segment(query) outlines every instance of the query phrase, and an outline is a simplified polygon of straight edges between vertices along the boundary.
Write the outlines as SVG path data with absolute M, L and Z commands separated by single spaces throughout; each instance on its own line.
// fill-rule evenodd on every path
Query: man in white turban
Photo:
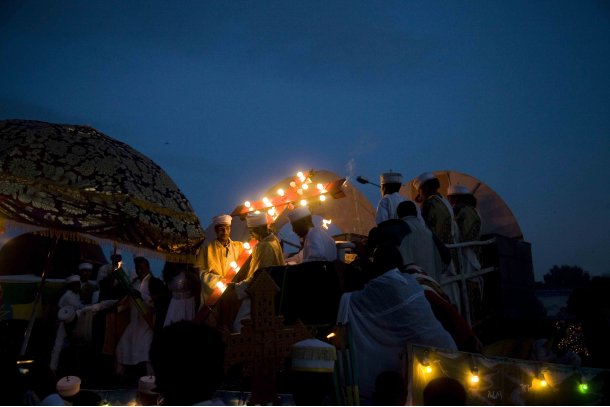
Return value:
M 382 197 L 377 206 L 375 224 L 379 224 L 384 221 L 391 219 L 397 219 L 397 208 L 400 203 L 407 199 L 399 193 L 400 188 L 402 184 L 402 174 L 394 172 L 380 174 L 380 188 Z
M 230 215 L 222 214 L 212 218 L 216 235 L 216 239 L 204 245 L 200 252 L 198 264 L 201 270 L 202 288 L 201 293 L 202 297 L 201 305 L 205 303 L 214 290 L 218 282 L 221 281 L 226 284 L 232 280 L 234 275 L 231 264 L 237 260 L 244 249 L 244 244 L 239 241 L 234 241 L 230 239 L 232 217 Z
M 326 261 L 333 261 L 337 259 L 337 254 L 336 245 L 334 239 L 329 236 L 325 229 L 319 226 L 314 226 L 312 216 L 310 211 L 306 206 L 301 206 L 289 212 L 288 215 L 293 230 L 303 241 L 303 248 L 299 255 L 292 257 L 293 262 Z

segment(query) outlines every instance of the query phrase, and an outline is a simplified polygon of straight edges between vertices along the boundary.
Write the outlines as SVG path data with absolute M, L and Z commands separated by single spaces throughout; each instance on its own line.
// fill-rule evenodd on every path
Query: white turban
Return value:
M 76 376 L 67 376 L 60 379 L 57 383 L 56 388 L 60 396 L 66 397 L 70 397 L 76 395 L 80 391 L 81 379 Z
M 81 270 L 91 270 L 93 269 L 93 265 L 90 263 L 84 262 L 86 263 L 80 263 L 78 268 L 79 272 Z
M 462 185 L 451 185 L 447 190 L 447 196 L 454 195 L 470 195 L 472 194 L 468 188 Z
M 389 172 L 387 173 L 382 173 L 380 176 L 380 183 L 381 185 L 389 183 L 402 183 L 402 178 L 403 180 L 402 174 L 394 172 Z
M 294 209 L 288 213 L 288 216 L 291 223 L 293 223 L 301 219 L 311 215 L 311 213 L 307 206 L 301 206 Z
M 70 276 L 66 278 L 66 283 L 70 284 L 68 283 L 80 282 L 80 276 L 76 275 L 70 275 Z
M 268 224 L 267 221 L 267 215 L 264 211 L 259 213 L 250 213 L 248 214 L 246 220 L 248 228 L 249 227 L 265 226 Z
M 413 181 L 413 185 L 416 190 L 420 189 L 421 185 L 427 181 L 438 178 L 432 173 L 430 172 L 426 172 L 421 174 Z
M 296 371 L 315 372 L 333 372 L 336 358 L 337 359 L 335 346 L 317 339 L 308 339 L 295 343 L 292 348 L 292 370 Z
M 213 224 L 216 225 L 231 225 L 232 221 L 232 217 L 230 215 L 224 214 L 223 214 L 215 216 L 212 220 Z

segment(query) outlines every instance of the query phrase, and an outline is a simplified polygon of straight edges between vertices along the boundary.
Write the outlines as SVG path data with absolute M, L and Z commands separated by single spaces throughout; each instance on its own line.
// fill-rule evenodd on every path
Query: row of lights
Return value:
M 549 384 L 543 372 L 539 372 L 532 380 L 532 389 L 544 389 L 549 387 Z M 427 375 L 431 374 L 433 371 L 427 352 L 426 352 L 420 365 L 420 369 Z M 472 386 L 477 386 L 480 381 L 479 371 L 477 366 L 474 366 L 471 368 L 469 380 Z M 585 394 L 589 391 L 589 387 L 583 375 L 581 375 L 578 385 L 577 389 L 581 394 Z
M 279 203 L 277 197 L 275 205 L 273 200 L 266 196 L 261 199 L 262 205 L 259 205 L 255 202 L 249 201 L 245 201 L 243 205 L 247 210 L 249 212 L 258 213 L 262 210 L 266 210 L 268 215 L 272 217 L 275 220 L 280 214 L 276 207 L 293 203 L 293 201 L 287 201 L 287 192 L 296 192 L 296 195 L 301 197 L 311 188 L 313 183 L 310 177 L 301 171 L 298 171 L 294 180 L 289 183 L 290 189 L 286 190 L 280 187 L 276 192 L 281 201 Z M 322 202 L 327 200 L 327 191 L 325 186 L 321 183 L 317 183 L 315 187 L 318 195 L 318 199 Z M 298 202 L 299 205 L 304 206 L 308 205 L 307 199 L 303 198 L 294 201 L 294 203 Z

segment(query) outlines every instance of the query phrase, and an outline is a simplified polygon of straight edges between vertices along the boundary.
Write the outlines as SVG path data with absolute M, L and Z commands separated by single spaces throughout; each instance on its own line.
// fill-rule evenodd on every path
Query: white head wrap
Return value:
M 333 372 L 336 358 L 337 359 L 335 346 L 317 339 L 308 339 L 295 343 L 292 348 L 292 370 L 296 371 L 313 372 Z
M 386 173 L 382 173 L 380 176 L 380 183 L 381 185 L 389 183 L 402 183 L 402 178 L 403 180 L 402 174 L 394 172 L 388 172 Z
M 80 391 L 81 379 L 76 376 L 67 376 L 61 378 L 57 383 L 56 388 L 60 396 L 69 397 L 76 395 Z
M 421 174 L 413 181 L 413 185 L 416 190 L 419 190 L 422 184 L 429 180 L 437 178 L 433 173 L 429 172 L 426 172 Z
M 288 216 L 291 223 L 293 223 L 301 219 L 311 215 L 311 213 L 307 206 L 299 206 L 288 213 Z
M 458 185 L 451 185 L 447 190 L 447 196 L 454 195 L 470 195 L 472 194 L 468 188 L 462 185 L 456 184 Z
M 91 270 L 93 269 L 93 265 L 90 263 L 84 262 L 86 263 L 80 263 L 78 268 L 79 272 L 81 270 Z
M 138 384 L 138 391 L 141 393 L 145 394 L 154 395 L 158 394 L 158 393 L 154 391 L 156 387 L 156 380 L 155 376 L 150 375 L 152 376 L 144 376 L 140 377 Z
M 247 226 L 250 227 L 264 226 L 268 224 L 267 221 L 267 215 L 264 211 L 259 213 L 249 213 L 246 218 Z
M 66 278 L 66 283 L 70 283 L 79 282 L 81 281 L 80 276 L 76 275 L 70 275 L 70 276 Z
M 232 217 L 230 215 L 224 214 L 223 214 L 215 216 L 212 220 L 213 224 L 216 225 L 231 225 L 232 221 Z

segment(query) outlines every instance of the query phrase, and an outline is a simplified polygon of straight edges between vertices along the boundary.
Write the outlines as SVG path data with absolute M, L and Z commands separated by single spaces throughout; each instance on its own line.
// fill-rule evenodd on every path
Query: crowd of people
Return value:
M 117 379 L 128 376 L 156 377 L 155 391 L 169 404 L 191 404 L 213 399 L 213 392 L 223 374 L 222 361 L 214 358 L 224 352 L 219 332 L 240 332 L 242 320 L 249 318 L 251 306 L 247 289 L 257 271 L 279 266 L 318 262 L 338 264 L 336 243 L 325 229 L 314 224 L 312 214 L 307 207 L 298 207 L 287 212 L 293 231 L 299 236 L 302 249 L 295 255 L 286 255 L 266 213 L 248 213 L 246 220 L 251 239 L 257 242 L 253 247 L 231 239 L 231 215 L 221 214 L 212 219 L 216 236 L 200 248 L 195 264 L 166 263 L 160 278 L 154 277 L 146 257 L 133 258 L 134 273 L 124 262 L 121 251 L 115 248 L 110 255 L 111 263 L 94 270 L 93 265 L 85 261 L 79 265 L 79 274 L 66 278 L 66 290 L 58 303 L 58 328 L 49 368 L 44 377 L 88 376 L 83 366 L 93 363 L 108 375 Z M 414 202 L 398 194 L 403 179 L 400 173 L 383 173 L 380 178 L 382 196 L 377 208 L 376 222 L 351 269 L 351 274 L 342 275 L 343 288 L 335 323 L 349 325 L 359 373 L 358 384 L 362 399 L 372 403 L 376 399 L 375 388 L 396 374 L 403 378 L 400 368 L 405 345 L 413 343 L 453 350 L 480 351 L 480 343 L 460 312 L 460 296 L 455 287 L 440 288 L 444 278 L 455 274 L 467 264 L 478 268 L 477 254 L 464 252 L 458 258 L 446 248 L 446 244 L 479 238 L 481 222 L 473 195 L 462 187 L 448 191 L 448 201 L 439 191 L 440 183 L 432 173 L 421 174 L 414 183 L 419 195 Z M 203 370 L 195 382 L 182 373 L 198 359 Z M 46 400 L 47 394 L 38 394 L 38 401 Z

